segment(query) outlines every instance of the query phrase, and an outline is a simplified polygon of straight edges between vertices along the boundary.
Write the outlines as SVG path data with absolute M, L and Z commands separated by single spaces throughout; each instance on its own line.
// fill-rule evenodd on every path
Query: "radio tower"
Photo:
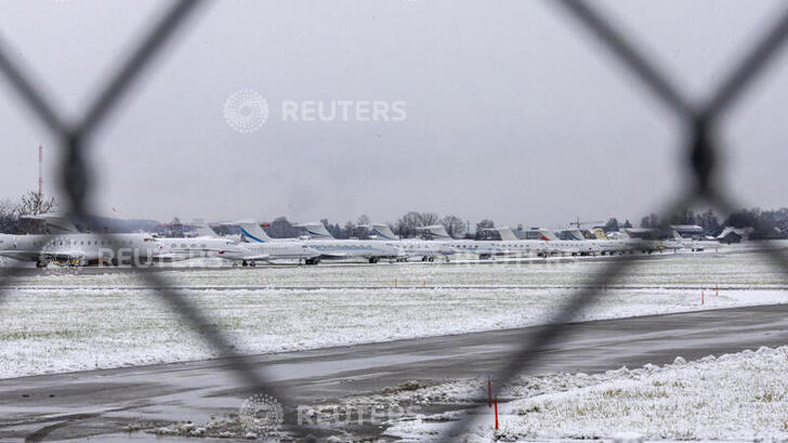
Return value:
M 39 200 L 41 200 L 43 196 L 43 181 L 42 174 L 43 152 L 43 147 L 41 143 L 39 146 L 39 167 L 38 190 L 38 194 Z

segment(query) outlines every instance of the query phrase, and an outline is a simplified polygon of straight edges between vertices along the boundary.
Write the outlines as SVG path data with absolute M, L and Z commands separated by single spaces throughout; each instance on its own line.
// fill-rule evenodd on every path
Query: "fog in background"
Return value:
M 578 216 L 585 220 L 630 219 L 634 224 L 686 187 L 684 137 L 680 122 L 571 18 L 549 2 L 457 0 L 347 0 L 295 1 L 222 0 L 213 3 L 185 28 L 131 92 L 91 144 L 98 175 L 95 203 L 100 212 L 128 218 L 204 217 L 213 221 L 286 215 L 292 220 L 354 220 L 363 213 L 375 221 L 393 221 L 408 210 L 455 214 L 471 221 L 492 217 L 498 224 L 564 226 Z M 138 0 L 8 0 L 0 4 L 0 36 L 63 112 L 75 119 L 169 2 Z M 697 99 L 705 98 L 768 27 L 782 2 L 711 1 L 595 2 L 656 58 L 683 91 Z M 749 93 L 725 119 L 723 169 L 725 188 L 747 205 L 768 208 L 785 206 L 788 125 L 784 124 L 788 85 L 783 53 Z M 14 198 L 37 185 L 37 145 L 46 145 L 46 191 L 56 193 L 57 143 L 4 81 L 0 83 L 0 159 L 0 198 Z M 284 122 L 278 105 L 283 101 L 334 101 L 338 100 L 405 102 L 407 117 L 399 122 Z M 239 90 L 254 90 L 271 105 L 268 120 L 256 132 L 242 133 L 228 125 L 222 113 L 228 98 Z

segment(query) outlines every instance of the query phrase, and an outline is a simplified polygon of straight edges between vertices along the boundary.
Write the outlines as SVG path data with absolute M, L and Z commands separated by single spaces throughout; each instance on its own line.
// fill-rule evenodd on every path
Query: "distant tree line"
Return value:
M 743 228 L 750 227 L 754 229 L 749 238 L 756 240 L 761 239 L 782 239 L 788 237 L 788 208 L 782 208 L 775 210 L 764 210 L 757 208 L 739 209 L 722 220 L 713 210 L 697 213 L 689 209 L 685 209 L 676 214 L 668 221 L 667 225 L 696 225 L 702 227 L 704 235 L 715 236 L 719 235 L 725 227 Z M 663 227 L 658 215 L 653 213 L 641 218 L 640 224 L 641 228 L 659 229 Z
M 432 212 L 422 212 L 410 211 L 392 223 L 387 224 L 394 233 L 402 238 L 423 238 L 425 226 L 440 225 L 444 226 L 448 234 L 455 238 L 475 238 L 468 231 L 468 223 L 460 217 L 453 215 L 440 216 Z M 339 223 L 333 223 L 325 218 L 320 220 L 331 235 L 338 239 L 348 239 L 352 238 L 369 239 L 371 232 L 371 220 L 367 215 L 362 215 L 354 222 L 349 220 L 343 224 Z M 286 217 L 280 216 L 262 226 L 272 238 L 292 238 L 302 234 L 303 230 L 294 226 Z M 491 220 L 483 220 L 476 224 L 477 231 L 495 226 Z
M 782 208 L 775 210 L 762 210 L 759 208 L 752 208 L 750 209 L 741 209 L 735 212 L 728 217 L 723 225 L 738 228 L 751 227 L 755 230 L 750 234 L 750 238 L 755 240 L 762 239 L 782 239 L 788 237 L 788 208 Z
M 753 228 L 750 239 L 779 239 L 788 238 L 788 208 L 765 210 L 756 208 L 738 210 L 728 216 L 721 222 L 721 218 L 711 209 L 697 213 L 687 208 L 672 216 L 666 225 L 699 225 L 703 230 L 703 235 L 718 236 L 725 227 Z M 423 228 L 433 225 L 442 225 L 453 238 L 484 239 L 500 239 L 495 230 L 495 222 L 489 219 L 484 219 L 474 225 L 475 231 L 470 231 L 470 223 L 455 215 L 442 216 L 433 212 L 409 211 L 394 222 L 388 224 L 392 231 L 402 238 L 417 238 L 425 236 Z M 19 218 L 26 215 L 38 215 L 57 211 L 55 198 L 32 191 L 28 191 L 15 200 L 0 199 L 0 232 L 11 234 L 33 234 L 46 232 L 45 224 L 39 221 Z M 127 220 L 98 217 L 97 222 L 108 232 L 144 232 L 157 233 L 168 236 L 182 236 L 189 233 L 191 228 L 176 217 L 168 224 L 143 219 Z M 335 238 L 342 239 L 356 238 L 365 239 L 370 237 L 370 218 L 363 214 L 355 222 L 333 223 L 326 218 L 319 220 Z M 296 238 L 304 232 L 296 227 L 286 217 L 281 216 L 264 225 L 266 232 L 273 238 Z M 606 232 L 614 232 L 634 227 L 628 219 L 622 223 L 613 216 L 601 228 Z M 641 218 L 639 228 L 659 229 L 665 227 L 657 214 L 652 213 Z M 223 224 L 211 226 L 220 234 L 238 234 L 238 229 Z M 513 232 L 522 236 L 524 232 L 521 225 Z
M 669 219 L 668 225 L 699 225 L 703 230 L 703 235 L 716 236 L 727 226 L 739 228 L 752 227 L 754 231 L 749 238 L 756 239 L 767 239 L 788 238 L 788 208 L 765 211 L 757 208 L 739 210 L 720 222 L 720 217 L 711 210 L 697 213 L 687 209 Z M 470 223 L 454 215 L 439 216 L 438 213 L 410 211 L 388 225 L 394 233 L 402 238 L 424 238 L 424 232 L 421 228 L 433 225 L 443 225 L 452 237 L 483 240 L 490 239 L 500 239 L 499 233 L 492 229 L 496 226 L 493 220 L 484 219 L 474 225 L 475 231 L 469 232 Z M 371 231 L 366 227 L 370 225 L 370 218 L 362 214 L 356 222 L 334 223 L 325 218 L 320 221 L 335 238 L 342 239 L 355 238 L 368 239 Z M 303 234 L 302 230 L 295 226 L 283 215 L 264 225 L 266 231 L 273 238 L 292 238 Z M 626 218 L 623 223 L 613 216 L 601 228 L 606 232 L 614 232 L 635 227 Z M 658 229 L 663 227 L 658 215 L 653 213 L 641 218 L 639 227 Z M 524 229 L 520 226 L 513 231 L 520 237 L 524 236 Z

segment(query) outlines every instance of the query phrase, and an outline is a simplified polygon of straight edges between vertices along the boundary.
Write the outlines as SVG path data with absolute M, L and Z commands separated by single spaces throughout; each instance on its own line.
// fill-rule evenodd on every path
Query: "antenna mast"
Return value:
M 42 174 L 43 152 L 43 147 L 41 143 L 39 146 L 39 161 L 38 170 L 39 174 L 38 181 L 38 193 L 39 199 L 41 199 L 43 195 L 43 181 Z

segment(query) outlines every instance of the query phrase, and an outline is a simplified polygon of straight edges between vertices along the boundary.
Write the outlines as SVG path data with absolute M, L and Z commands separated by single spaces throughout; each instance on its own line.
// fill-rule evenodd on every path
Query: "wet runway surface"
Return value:
M 156 439 L 153 435 L 121 433 L 125 425 L 142 422 L 173 422 L 191 420 L 200 423 L 237 410 L 245 398 L 253 393 L 238 378 L 226 360 L 203 361 L 0 380 L 0 439 L 57 440 L 94 436 L 99 439 Z M 537 328 L 524 328 L 489 332 L 255 356 L 249 358 L 275 386 L 284 404 L 315 404 L 327 400 L 374 392 L 412 380 L 428 385 L 452 378 L 485 377 L 501 369 L 515 351 Z M 647 363 L 660 364 L 671 363 L 679 354 L 688 360 L 766 346 L 773 347 L 788 344 L 788 305 L 728 309 L 580 323 L 569 326 L 568 333 L 538 356 L 539 365 L 529 373 L 536 374 L 561 371 L 594 373 L 623 366 L 634 368 Z

